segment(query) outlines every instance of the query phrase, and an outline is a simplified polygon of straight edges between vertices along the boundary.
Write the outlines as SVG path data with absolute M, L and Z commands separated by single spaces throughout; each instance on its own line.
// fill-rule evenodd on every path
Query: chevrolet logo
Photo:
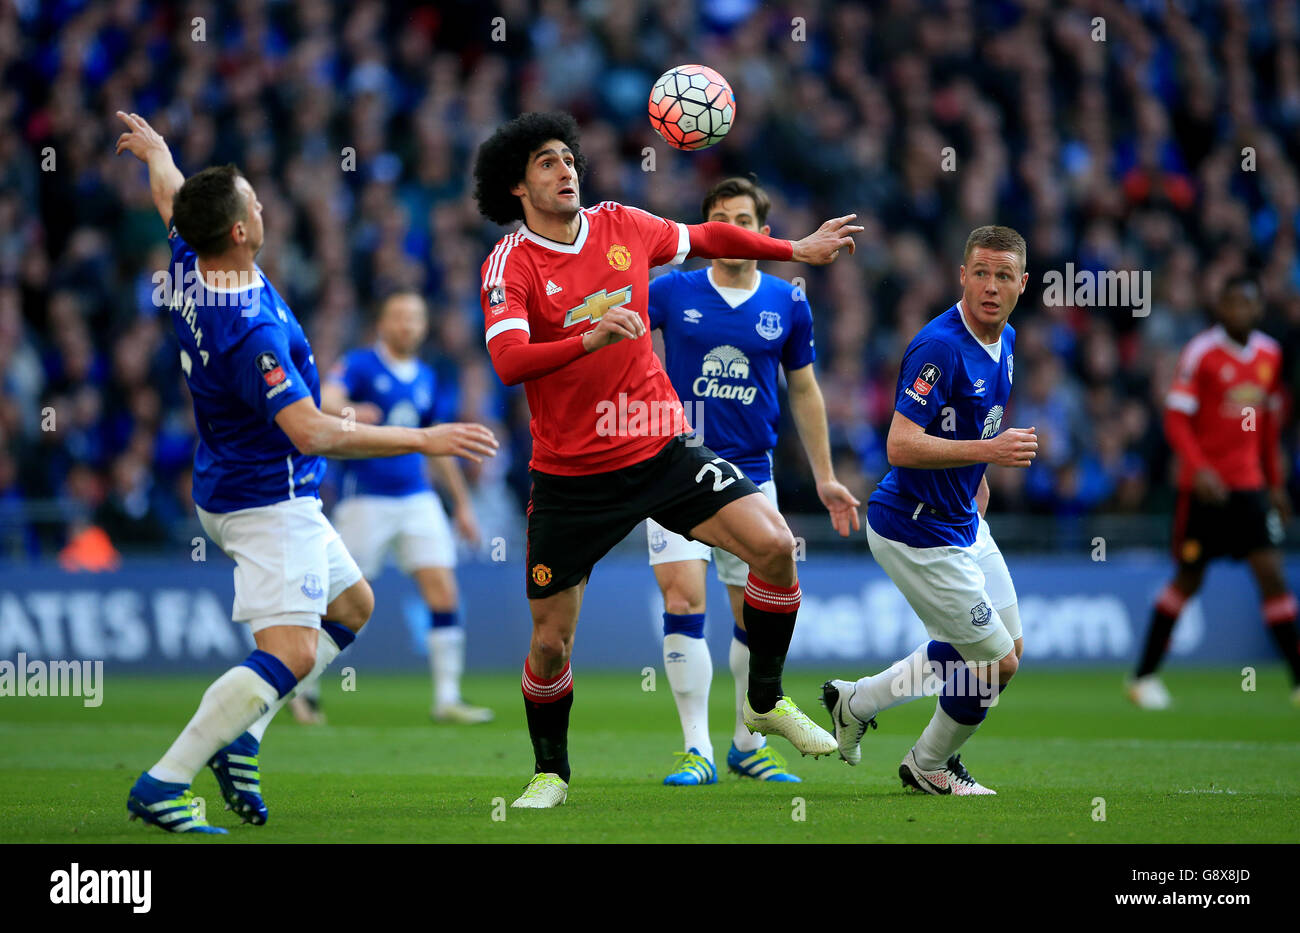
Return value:
M 611 295 L 604 289 L 586 297 L 581 304 L 567 311 L 562 327 L 566 327 L 589 320 L 598 321 L 609 309 L 626 305 L 631 299 L 631 286 L 626 286 Z

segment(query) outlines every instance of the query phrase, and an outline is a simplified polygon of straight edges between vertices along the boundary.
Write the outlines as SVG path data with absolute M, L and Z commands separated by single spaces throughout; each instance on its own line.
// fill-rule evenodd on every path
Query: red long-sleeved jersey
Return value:
M 793 244 L 719 222 L 686 226 L 613 201 L 580 210 L 578 236 L 572 245 L 549 240 L 523 226 L 500 240 L 482 267 L 482 302 L 487 346 L 496 372 L 506 384 L 524 383 L 530 409 L 534 469 L 562 475 L 584 475 L 622 468 L 646 460 L 665 446 L 685 420 L 680 400 L 652 347 L 648 314 L 649 269 L 693 256 L 791 260 Z M 581 338 L 613 306 L 635 310 L 645 323 L 646 337 L 619 341 L 587 354 Z M 630 429 L 609 431 L 612 411 L 626 412 L 621 421 Z M 636 428 L 638 411 L 646 413 L 647 432 Z
M 1215 326 L 1193 338 L 1180 355 L 1176 377 L 1166 399 L 1165 432 L 1179 459 L 1178 488 L 1192 488 L 1197 469 L 1212 468 L 1230 490 L 1248 490 L 1282 485 L 1279 439 L 1282 410 L 1280 344 L 1260 331 L 1253 331 L 1244 347 L 1231 339 L 1221 326 Z

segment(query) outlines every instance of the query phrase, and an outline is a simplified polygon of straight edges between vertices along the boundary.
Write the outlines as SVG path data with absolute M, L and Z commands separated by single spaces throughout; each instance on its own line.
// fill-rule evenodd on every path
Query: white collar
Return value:
M 1257 338 L 1258 331 L 1252 330 L 1245 345 L 1236 342 L 1221 324 L 1216 324 L 1213 328 L 1219 344 L 1233 356 L 1241 362 L 1248 363 L 1252 357 Z
M 524 238 L 553 251 L 569 254 L 578 254 L 582 249 L 589 233 L 589 225 L 585 210 L 579 210 L 579 232 L 573 244 L 567 244 L 544 237 L 531 230 L 526 223 L 521 223 L 519 230 Z
M 761 273 L 756 273 L 756 282 L 751 288 L 743 288 L 731 286 L 719 286 L 714 279 L 712 266 L 710 265 L 706 271 L 707 277 L 710 284 L 723 300 L 733 309 L 744 303 L 756 293 L 761 283 Z
M 227 288 L 212 286 L 206 282 L 203 272 L 199 266 L 199 259 L 196 254 L 195 261 L 195 271 L 202 287 L 211 292 L 225 294 L 236 294 L 261 288 L 261 268 L 255 265 L 254 269 L 256 274 L 253 280 L 247 285 L 236 288 Z
M 1002 341 L 1000 336 L 994 343 L 988 344 L 983 343 L 977 335 L 973 331 L 966 319 L 964 308 L 964 298 L 959 300 L 957 309 L 959 317 L 967 331 L 979 346 L 983 348 L 995 362 L 1000 360 L 1000 353 Z
M 419 361 L 416 357 L 400 360 L 392 356 L 381 341 L 377 340 L 374 347 L 377 356 L 383 366 L 396 378 L 400 381 L 408 384 L 414 381 L 418 374 Z

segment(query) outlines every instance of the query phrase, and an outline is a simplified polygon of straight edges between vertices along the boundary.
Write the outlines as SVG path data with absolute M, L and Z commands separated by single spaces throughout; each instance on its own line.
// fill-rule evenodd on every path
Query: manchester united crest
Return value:
M 631 260 L 630 250 L 625 246 L 617 244 L 612 244 L 607 251 L 606 257 L 611 267 L 618 271 L 625 271 L 630 268 Z
M 552 572 L 550 568 L 540 563 L 533 566 L 531 573 L 534 583 L 539 586 L 546 586 L 552 581 Z

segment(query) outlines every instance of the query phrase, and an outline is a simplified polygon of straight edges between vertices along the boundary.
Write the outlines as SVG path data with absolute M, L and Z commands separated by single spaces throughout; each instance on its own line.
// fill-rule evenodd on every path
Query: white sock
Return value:
M 684 751 L 694 748 L 708 760 L 713 761 L 713 750 L 708 729 L 708 698 L 712 675 L 712 663 L 706 640 L 675 632 L 664 636 L 663 647 L 665 671 L 673 692 L 684 736 Z M 671 653 L 681 655 L 670 660 Z
M 428 652 L 433 683 L 435 707 L 461 702 L 460 685 L 464 662 L 464 649 L 465 637 L 464 630 L 460 625 L 431 627 L 427 636 Z
M 945 767 L 948 760 L 969 738 L 978 728 L 980 724 L 964 725 L 953 719 L 937 703 L 934 715 L 915 744 L 915 760 L 922 769 L 932 771 Z
M 267 712 L 248 728 L 248 732 L 260 743 L 271 721 L 279 710 L 292 698 L 318 687 L 318 679 L 331 662 L 339 655 L 340 649 L 328 633 L 322 630 L 319 632 L 315 663 L 311 672 L 285 697 L 275 702 Z
M 734 679 L 736 696 L 736 717 L 732 743 L 742 752 L 753 751 L 765 745 L 764 735 L 750 732 L 743 723 L 743 706 L 747 692 L 750 652 L 748 646 L 732 636 L 729 654 L 730 668 Z
M 241 665 L 228 670 L 209 686 L 192 718 L 162 757 L 147 773 L 159 781 L 189 785 L 213 754 L 234 740 L 279 701 L 276 688 L 251 668 Z
M 856 683 L 857 688 L 849 703 L 850 711 L 861 720 L 866 721 L 888 709 L 922 696 L 936 695 L 942 688 L 944 681 L 928 670 L 928 640 L 910 654 L 879 673 L 861 678 Z

